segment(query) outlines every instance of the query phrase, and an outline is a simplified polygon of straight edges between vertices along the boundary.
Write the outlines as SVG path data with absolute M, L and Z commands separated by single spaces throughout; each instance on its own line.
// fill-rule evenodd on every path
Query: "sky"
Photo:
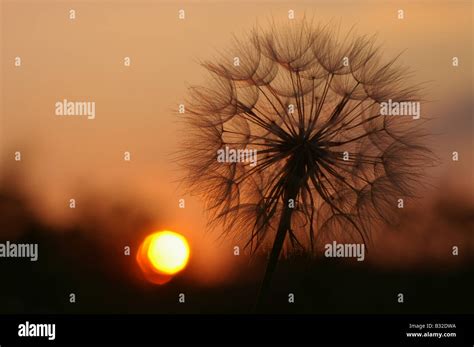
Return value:
M 241 35 L 258 23 L 264 25 L 271 18 L 284 22 L 291 8 L 299 19 L 305 15 L 323 23 L 333 20 L 346 30 L 354 26 L 359 34 L 376 35 L 388 59 L 401 52 L 400 62 L 410 67 L 415 81 L 426 83 L 426 100 L 422 112 L 435 119 L 430 126 L 438 135 L 432 146 L 442 163 L 432 170 L 436 187 L 422 206 L 430 206 L 448 196 L 471 210 L 474 203 L 472 140 L 472 2 L 468 1 L 258 1 L 78 1 L 14 1 L 2 0 L 2 42 L 1 65 L 2 70 L 1 155 L 3 174 L 14 173 L 31 199 L 34 210 L 50 225 L 68 225 L 78 218 L 78 211 L 91 202 L 126 201 L 151 216 L 154 229 L 170 229 L 182 233 L 190 239 L 200 278 L 215 280 L 222 278 L 232 264 L 233 241 L 218 241 L 218 232 L 208 232 L 202 202 L 196 197 L 188 196 L 179 184 L 180 168 L 172 158 L 185 134 L 181 129 L 177 106 L 185 101 L 189 86 L 204 83 L 206 74 L 198 62 L 211 59 L 230 42 L 232 35 Z M 417 248 L 426 238 L 413 232 L 381 239 L 380 258 L 391 264 L 402 244 L 406 253 L 416 261 Z M 55 115 L 55 103 L 64 99 L 96 101 L 96 118 L 90 120 L 83 117 L 62 117 Z M 424 215 L 428 228 L 433 228 L 433 212 L 413 205 L 408 213 L 414 216 Z M 437 257 L 446 250 L 438 250 L 441 241 L 427 251 Z M 467 240 L 453 232 L 454 238 L 474 247 L 472 235 Z M 14 151 L 22 151 L 22 163 L 14 162 Z M 452 151 L 460 152 L 460 162 L 452 162 Z M 72 210 L 68 207 L 70 198 L 76 198 L 77 208 Z M 427 229 L 408 221 L 409 230 Z M 124 151 L 131 152 L 131 162 L 123 161 Z M 459 66 L 452 67 L 452 57 L 459 57 Z M 178 19 L 179 9 L 185 10 L 185 20 Z M 21 57 L 21 67 L 14 67 L 15 57 Z M 179 208 L 178 201 L 185 198 L 185 209 Z M 124 66 L 124 57 L 130 57 L 131 66 Z M 396 18 L 400 9 L 404 11 L 404 19 Z M 71 9 L 75 10 L 76 19 L 69 19 Z M 143 235 L 148 230 L 137 230 L 137 235 Z M 441 232 L 440 241 L 448 237 Z

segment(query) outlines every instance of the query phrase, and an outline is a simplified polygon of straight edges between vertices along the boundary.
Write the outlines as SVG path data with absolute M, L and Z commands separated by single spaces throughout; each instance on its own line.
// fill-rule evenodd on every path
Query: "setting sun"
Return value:
M 154 268 L 168 274 L 174 274 L 182 270 L 186 266 L 189 256 L 189 247 L 187 241 L 182 235 L 169 231 L 163 231 L 151 235 L 152 238 L 148 250 L 148 257 Z
M 173 276 L 185 268 L 189 260 L 190 250 L 188 243 L 184 236 L 172 231 L 165 230 L 153 233 L 146 238 L 141 245 L 137 255 L 137 260 L 146 278 L 150 281 L 157 284 L 163 284 L 171 280 Z

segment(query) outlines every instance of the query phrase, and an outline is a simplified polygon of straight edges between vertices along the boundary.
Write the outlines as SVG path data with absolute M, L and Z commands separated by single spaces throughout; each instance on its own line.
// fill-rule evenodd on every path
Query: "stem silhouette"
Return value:
M 299 181 L 302 175 L 298 175 L 291 178 L 287 188 L 284 200 L 284 210 L 281 216 L 278 228 L 270 254 L 257 300 L 256 310 L 259 311 L 263 308 L 264 302 L 268 296 L 273 276 L 275 272 L 279 258 L 281 254 L 286 236 L 291 227 L 291 219 L 294 208 L 290 207 L 289 202 L 292 201 L 296 202 L 299 189 Z

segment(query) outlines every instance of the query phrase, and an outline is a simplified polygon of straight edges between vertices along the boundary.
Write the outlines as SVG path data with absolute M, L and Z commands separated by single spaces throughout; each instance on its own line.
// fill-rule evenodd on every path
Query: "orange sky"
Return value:
M 404 50 L 401 61 L 416 71 L 416 81 L 428 81 L 428 97 L 431 101 L 423 111 L 439 118 L 438 126 L 446 130 L 435 146 L 444 163 L 436 172 L 439 177 L 455 177 L 464 189 L 472 189 L 472 117 L 472 1 L 289 1 L 182 1 L 178 4 L 168 1 L 4 1 L 2 5 L 2 134 L 3 166 L 13 165 L 13 152 L 19 149 L 24 157 L 19 170 L 26 179 L 27 188 L 35 197 L 39 209 L 54 223 L 74 218 L 67 206 L 68 200 L 89 191 L 117 196 L 127 194 L 146 210 L 160 217 L 157 227 L 177 230 L 188 236 L 205 256 L 197 256 L 212 275 L 230 259 L 231 247 L 214 242 L 216 234 L 204 234 L 205 218 L 199 200 L 183 195 L 176 182 L 177 166 L 171 159 L 179 140 L 187 135 L 179 131 L 176 110 L 185 97 L 188 86 L 202 82 L 205 73 L 197 61 L 212 58 L 216 51 L 225 47 L 232 34 L 240 34 L 271 17 L 285 21 L 289 9 L 295 10 L 297 18 L 306 14 L 324 22 L 331 20 L 340 21 L 343 29 L 355 25 L 360 34 L 378 33 L 379 42 L 383 44 L 388 57 Z M 60 118 L 54 114 L 54 103 L 63 99 L 96 101 L 96 119 L 74 118 Z M 463 160 L 455 165 L 447 160 L 453 150 L 460 150 Z M 460 66 L 454 69 L 450 63 L 453 56 L 459 56 Z M 123 151 L 131 151 L 132 162 L 123 162 Z M 178 198 L 186 198 L 186 209 L 178 209 Z M 13 65 L 15 56 L 21 56 L 22 65 L 19 69 Z M 181 8 L 186 10 L 186 20 L 178 20 L 178 12 Z M 397 20 L 397 9 L 404 9 L 405 20 Z M 77 18 L 73 20 L 68 19 L 69 9 L 75 9 Z M 131 67 L 125 67 L 122 60 L 127 56 L 131 58 Z

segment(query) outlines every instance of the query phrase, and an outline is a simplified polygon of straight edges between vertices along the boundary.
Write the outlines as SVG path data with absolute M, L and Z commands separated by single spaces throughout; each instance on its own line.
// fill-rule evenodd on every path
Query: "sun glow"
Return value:
M 146 238 L 141 245 L 137 255 L 137 260 L 146 277 L 152 282 L 158 284 L 163 284 L 171 280 L 173 276 L 184 269 L 188 262 L 190 254 L 190 249 L 187 240 L 181 235 L 172 231 L 165 230 L 153 233 Z

